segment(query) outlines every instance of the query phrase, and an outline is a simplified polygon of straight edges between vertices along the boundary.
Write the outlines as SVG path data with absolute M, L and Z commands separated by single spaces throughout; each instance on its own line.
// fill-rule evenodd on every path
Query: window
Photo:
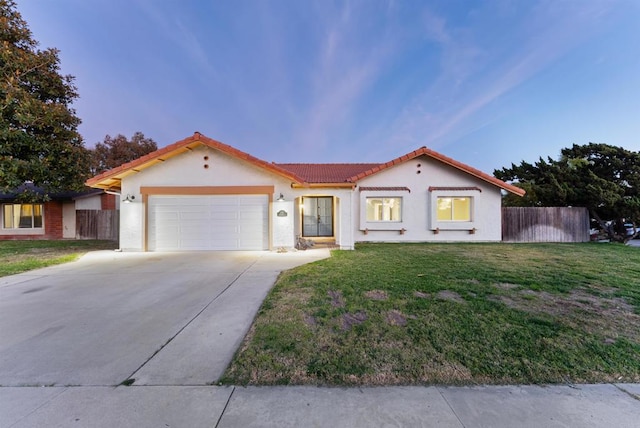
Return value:
M 43 204 L 5 204 L 3 207 L 3 229 L 43 228 Z
M 472 198 L 468 197 L 437 197 L 437 221 L 450 221 L 471 222 L 471 202 Z
M 398 222 L 402 221 L 401 212 L 402 198 L 398 197 L 392 198 L 368 197 L 366 200 L 366 221 L 369 222 L 385 221 L 394 222 Z

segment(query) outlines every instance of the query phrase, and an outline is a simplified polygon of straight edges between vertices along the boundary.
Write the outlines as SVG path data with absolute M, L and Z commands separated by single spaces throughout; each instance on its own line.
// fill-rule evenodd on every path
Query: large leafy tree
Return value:
M 608 234 L 611 239 L 623 242 L 631 238 L 625 234 L 624 223 L 640 224 L 640 153 L 605 144 L 590 143 L 585 145 L 574 145 L 570 148 L 562 149 L 559 160 L 540 158 L 538 162 L 531 164 L 524 161 L 520 164 L 494 171 L 496 177 L 505 181 L 510 181 L 527 191 L 523 198 L 505 197 L 503 202 L 505 206 L 582 206 L 588 208 L 591 215 Z
M 124 135 L 118 134 L 114 139 L 107 134 L 103 142 L 96 144 L 95 149 L 92 150 L 92 158 L 91 173 L 97 174 L 116 167 L 145 155 L 158 149 L 157 144 L 152 138 L 146 138 L 142 132 L 135 132 L 130 141 Z
M 21 195 L 24 200 L 47 199 L 49 193 L 64 190 L 81 189 L 88 172 L 88 155 L 81 136 L 77 130 L 80 120 L 70 105 L 78 97 L 72 76 L 60 74 L 59 50 L 51 48 L 40 50 L 27 25 L 17 10 L 14 0 L 0 0 L 0 121 L 0 191 L 7 192 L 29 181 L 45 191 L 42 195 L 33 193 Z

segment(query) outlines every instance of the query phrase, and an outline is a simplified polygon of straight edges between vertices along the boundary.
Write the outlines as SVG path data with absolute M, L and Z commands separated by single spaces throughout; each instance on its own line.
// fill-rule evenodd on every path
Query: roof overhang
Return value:
M 356 187 L 356 183 L 344 182 L 338 183 L 292 183 L 291 186 L 293 188 L 347 188 L 352 189 Z
M 488 183 L 496 186 L 508 192 L 521 196 L 525 194 L 525 190 L 498 179 L 477 169 L 432 150 L 425 147 L 422 147 L 414 151 L 405 155 L 349 178 L 348 181 L 356 182 L 369 176 L 380 172 L 386 169 L 406 162 L 421 156 L 426 156 L 457 169 Z
M 235 158 L 249 163 L 292 181 L 295 184 L 301 184 L 305 181 L 289 171 L 250 155 L 237 149 L 196 132 L 190 137 L 155 151 L 137 159 L 102 173 L 88 180 L 85 185 L 95 188 L 111 191 L 121 191 L 121 183 L 124 178 L 166 161 L 174 157 L 195 149 L 200 146 L 210 147 Z
M 403 163 L 421 156 L 427 156 L 511 193 L 521 196 L 525 195 L 525 190 L 505 182 L 470 166 L 424 147 L 385 163 L 373 167 L 354 176 L 348 178 L 343 182 L 309 183 L 297 172 L 288 170 L 273 163 L 269 163 L 218 141 L 209 138 L 197 132 L 185 139 L 148 154 L 142 157 L 100 174 L 88 180 L 86 185 L 94 188 L 117 192 L 121 190 L 121 183 L 124 178 L 166 161 L 174 157 L 203 146 L 209 147 L 272 173 L 290 181 L 292 188 L 335 188 L 354 189 L 357 185 L 358 181 L 389 168 Z

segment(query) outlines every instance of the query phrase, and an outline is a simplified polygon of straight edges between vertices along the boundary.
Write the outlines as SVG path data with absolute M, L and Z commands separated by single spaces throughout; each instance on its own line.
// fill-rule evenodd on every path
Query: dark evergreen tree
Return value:
M 554 160 L 549 157 L 545 160 L 541 158 L 534 165 L 524 161 L 520 164 L 494 171 L 494 175 L 501 180 L 509 181 L 526 190 L 527 194 L 521 198 L 506 196 L 502 203 L 506 206 L 564 206 L 587 207 L 591 215 L 612 240 L 625 242 L 632 238 L 625 233 L 624 223 L 633 223 L 637 236 L 640 223 L 640 153 L 605 144 L 590 143 L 585 145 L 574 145 L 570 148 L 562 149 L 559 160 Z
M 80 120 L 70 106 L 78 96 L 71 76 L 61 76 L 60 71 L 60 62 L 57 49 L 51 48 L 43 50 L 38 49 L 38 42 L 34 40 L 26 22 L 22 18 L 13 0 L 0 0 L 0 42 L 2 46 L 0 52 L 0 191 L 9 191 L 28 181 L 44 190 L 43 194 L 21 194 L 23 200 L 47 199 L 49 193 L 65 190 L 81 189 L 89 171 L 89 155 L 77 130 Z

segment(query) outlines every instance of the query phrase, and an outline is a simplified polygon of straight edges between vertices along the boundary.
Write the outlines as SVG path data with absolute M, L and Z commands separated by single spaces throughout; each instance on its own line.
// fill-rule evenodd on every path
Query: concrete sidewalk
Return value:
M 13 428 L 36 427 L 266 427 L 457 427 L 638 427 L 640 423 L 640 384 L 556 386 L 417 387 L 355 388 L 280 387 L 172 386 L 90 387 L 0 387 L 0 426 Z

